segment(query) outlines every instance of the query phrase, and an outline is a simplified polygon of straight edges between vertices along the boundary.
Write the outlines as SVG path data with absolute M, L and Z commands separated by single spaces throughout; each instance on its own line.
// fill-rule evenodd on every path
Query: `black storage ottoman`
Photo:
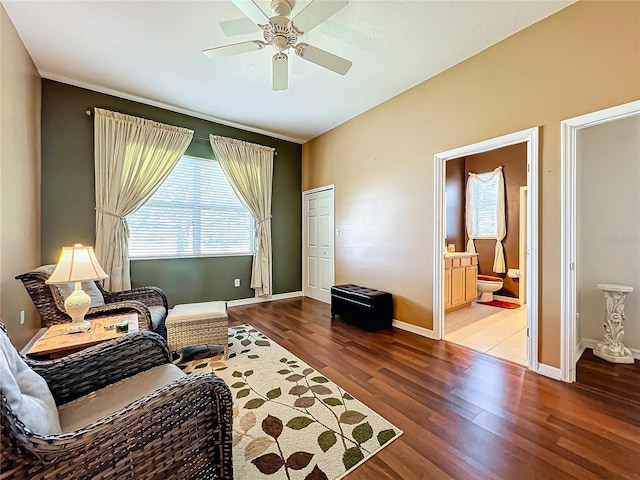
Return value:
M 342 319 L 369 331 L 373 331 L 392 326 L 393 316 L 393 301 L 391 293 L 352 284 L 331 286 L 331 319 L 337 315 Z

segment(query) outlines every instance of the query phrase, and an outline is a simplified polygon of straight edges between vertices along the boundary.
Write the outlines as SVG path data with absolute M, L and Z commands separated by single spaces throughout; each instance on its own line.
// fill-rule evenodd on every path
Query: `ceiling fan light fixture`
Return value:
M 288 39 L 284 36 L 280 35 L 278 35 L 274 37 L 272 42 L 274 46 L 277 50 L 281 52 L 289 48 L 289 43 Z
M 239 9 L 263 31 L 264 41 L 249 41 L 207 49 L 202 52 L 209 58 L 214 59 L 261 50 L 269 44 L 278 50 L 272 61 L 272 80 L 273 90 L 286 90 L 288 86 L 288 57 L 285 53 L 291 48 L 296 52 L 297 56 L 317 65 L 344 76 L 352 66 L 352 62 L 326 51 L 305 43 L 298 43 L 299 38 L 348 4 L 350 0 L 333 0 L 329 1 L 313 0 L 292 19 L 288 18 L 295 4 L 295 0 L 271 0 L 271 7 L 273 15 L 265 25 L 262 20 L 267 17 L 253 0 L 231 0 Z M 224 24 L 229 26 L 231 31 L 244 31 L 246 22 L 238 27 L 235 21 L 229 21 Z
M 259 25 L 263 32 L 263 37 L 267 44 L 273 44 L 277 50 L 282 51 L 294 46 L 297 42 L 298 38 L 301 34 L 295 27 L 291 21 L 283 17 L 273 17 L 268 25 Z

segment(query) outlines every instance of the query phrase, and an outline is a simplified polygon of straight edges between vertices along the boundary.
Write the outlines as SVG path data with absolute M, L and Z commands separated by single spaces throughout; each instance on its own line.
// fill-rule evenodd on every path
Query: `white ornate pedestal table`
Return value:
M 634 359 L 632 354 L 628 348 L 623 345 L 622 341 L 624 334 L 624 323 L 625 319 L 624 310 L 624 300 L 627 294 L 633 292 L 633 287 L 629 286 L 612 284 L 597 284 L 598 289 L 604 291 L 606 304 L 606 312 L 604 322 L 604 343 L 598 343 L 593 350 L 594 355 L 610 362 L 630 364 L 634 363 Z

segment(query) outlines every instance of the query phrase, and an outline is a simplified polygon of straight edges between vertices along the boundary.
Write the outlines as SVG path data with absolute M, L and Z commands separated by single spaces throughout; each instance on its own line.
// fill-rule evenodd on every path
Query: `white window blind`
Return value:
M 488 173 L 478 174 L 476 178 L 472 179 L 471 190 L 471 199 L 473 215 L 473 222 L 475 238 L 491 238 L 495 239 L 497 234 L 497 217 L 496 213 L 497 209 L 498 193 L 498 176 L 494 175 L 492 179 L 488 179 L 492 175 L 492 171 Z
M 143 207 L 127 218 L 130 231 L 129 248 L 130 258 L 173 258 L 202 256 L 253 255 L 254 231 L 254 219 L 240 202 L 228 182 L 217 161 L 183 156 L 166 180 Z

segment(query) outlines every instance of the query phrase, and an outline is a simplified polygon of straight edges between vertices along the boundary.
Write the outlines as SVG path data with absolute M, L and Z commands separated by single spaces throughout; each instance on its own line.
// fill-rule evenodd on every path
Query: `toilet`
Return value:
M 493 293 L 499 290 L 503 287 L 503 280 L 499 277 L 490 276 L 486 275 L 477 275 L 477 285 L 479 296 L 478 302 L 489 302 L 493 301 Z

